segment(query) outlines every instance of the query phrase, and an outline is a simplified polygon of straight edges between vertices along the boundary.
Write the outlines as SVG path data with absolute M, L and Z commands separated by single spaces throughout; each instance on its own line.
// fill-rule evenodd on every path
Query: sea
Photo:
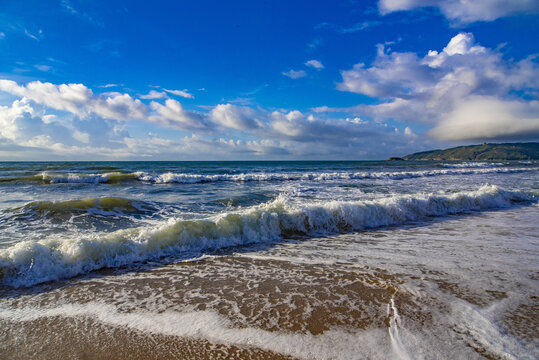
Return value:
M 539 162 L 529 161 L 468 162 L 458 161 L 361 161 L 253 162 L 0 162 L 0 359 L 539 359 Z

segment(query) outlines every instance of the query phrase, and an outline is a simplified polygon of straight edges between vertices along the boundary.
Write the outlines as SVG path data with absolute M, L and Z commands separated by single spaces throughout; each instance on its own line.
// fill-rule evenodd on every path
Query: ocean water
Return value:
M 534 162 L 408 162 L 391 161 L 333 162 L 0 162 L 0 358 L 199 359 L 533 359 L 539 358 L 539 164 Z

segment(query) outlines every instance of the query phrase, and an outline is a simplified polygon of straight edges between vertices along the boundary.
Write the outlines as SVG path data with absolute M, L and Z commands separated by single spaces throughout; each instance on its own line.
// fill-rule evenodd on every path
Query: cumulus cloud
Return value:
M 220 104 L 213 108 L 210 114 L 213 121 L 218 124 L 225 127 L 243 131 L 251 130 L 262 126 L 260 122 L 255 119 L 255 112 L 252 108 L 236 106 L 231 104 Z
M 305 65 L 316 69 L 319 70 L 323 69 L 324 67 L 324 65 L 319 61 L 314 59 L 306 62 Z
M 155 111 L 156 114 L 149 116 L 149 120 L 168 127 L 191 130 L 209 130 L 209 125 L 205 116 L 195 112 L 185 110 L 181 104 L 181 103 L 173 99 L 167 99 L 165 105 L 152 101 L 150 104 L 150 108 Z
M 288 77 L 292 79 L 296 79 L 304 77 L 307 75 L 305 71 L 303 70 L 301 70 L 297 71 L 292 69 L 287 72 L 282 72 L 283 75 Z
M 379 0 L 379 7 L 380 13 L 384 15 L 393 12 L 410 10 L 421 7 L 435 7 L 439 9 L 443 15 L 457 24 L 465 24 L 477 21 L 491 21 L 501 17 L 522 13 L 527 14 L 539 13 L 539 3 L 535 0 L 469 0 L 465 1 L 459 0 Z
M 508 123 L 522 115 L 515 106 L 507 106 L 508 102 L 515 98 L 515 92 L 525 93 L 529 97 L 536 97 L 539 86 L 539 68 L 536 57 L 532 56 L 518 61 L 506 60 L 500 52 L 475 44 L 472 33 L 460 33 L 451 39 L 441 52 L 432 50 L 422 57 L 415 53 L 407 52 L 386 52 L 384 45 L 378 45 L 377 57 L 371 65 L 357 64 L 350 70 L 342 71 L 342 82 L 337 85 L 338 90 L 363 94 L 383 101 L 373 105 L 360 105 L 346 110 L 365 116 L 369 116 L 381 121 L 392 119 L 437 125 L 442 121 L 445 129 L 450 128 L 449 122 L 462 127 L 464 123 L 451 114 L 463 115 L 461 106 L 469 104 L 462 109 L 477 112 L 480 106 L 486 106 L 485 111 L 489 111 L 488 107 L 499 101 L 500 108 L 506 109 L 506 120 L 499 119 L 497 123 L 504 121 Z M 493 133 L 486 120 L 475 125 L 473 138 L 493 138 L 505 135 Z M 443 137 L 441 132 L 433 130 L 432 134 L 445 139 L 459 140 L 458 133 L 465 139 L 469 138 L 464 132 L 452 131 L 452 137 Z M 474 96 L 488 97 L 489 101 L 475 101 L 472 107 L 468 102 Z M 318 111 L 336 110 L 319 108 Z M 501 126 L 511 133 L 515 131 Z
M 111 96 L 94 95 L 93 91 L 82 84 L 65 84 L 57 85 L 49 83 L 37 81 L 31 82 L 26 85 L 18 85 L 15 81 L 0 79 L 0 91 L 4 91 L 16 95 L 25 97 L 35 102 L 57 110 L 67 111 L 82 117 L 94 114 L 107 119 L 125 120 L 134 119 L 143 119 L 146 115 L 147 109 L 143 103 L 138 99 L 134 99 L 128 94 L 115 94 Z
M 38 149 L 48 152 L 55 152 L 59 150 L 66 150 L 81 147 L 87 148 L 90 144 L 94 147 L 101 146 L 106 147 L 110 150 L 118 147 L 117 141 L 128 134 L 104 119 L 94 118 L 84 120 L 77 118 L 59 118 L 54 115 L 46 114 L 44 109 L 33 106 L 27 98 L 21 100 L 16 100 L 9 106 L 0 106 L 0 139 L 26 148 L 31 151 Z
M 128 94 L 116 92 L 94 94 L 92 90 L 81 84 L 55 84 L 36 82 L 21 85 L 11 80 L 0 80 L 0 90 L 21 97 L 9 106 L 0 106 L 0 158 L 41 159 L 109 159 L 113 158 L 132 159 L 148 158 L 157 159 L 178 159 L 178 153 L 185 159 L 233 159 L 282 158 L 303 159 L 316 158 L 335 159 L 368 157 L 373 158 L 390 156 L 389 152 L 401 148 L 408 149 L 414 141 L 405 130 L 403 134 L 386 125 L 359 119 L 320 117 L 294 110 L 269 111 L 264 109 L 230 104 L 218 104 L 201 113 L 185 109 L 179 101 L 168 98 L 164 101 L 151 101 L 148 106 Z M 181 130 L 181 138 L 165 139 L 153 134 L 144 137 L 132 138 L 127 131 L 130 119 L 149 122 L 148 127 L 160 126 Z M 149 91 L 148 98 L 160 97 L 162 93 Z M 391 151 L 387 145 L 379 148 L 379 144 L 391 144 Z M 18 151 L 16 156 L 9 151 Z M 368 151 L 359 149 L 369 147 Z M 192 134 L 184 137 L 185 132 Z

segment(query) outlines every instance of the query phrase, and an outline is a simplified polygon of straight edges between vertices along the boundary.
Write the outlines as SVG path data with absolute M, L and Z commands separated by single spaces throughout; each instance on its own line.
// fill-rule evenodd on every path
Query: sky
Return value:
M 432 149 L 488 142 L 539 141 L 539 0 L 501 0 L 255 1 L 182 1 L 0 0 L 0 160 L 374 160 Z

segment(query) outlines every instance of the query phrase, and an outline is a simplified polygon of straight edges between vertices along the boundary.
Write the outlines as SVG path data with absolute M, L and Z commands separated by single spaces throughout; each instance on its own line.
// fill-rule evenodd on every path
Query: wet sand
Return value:
M 0 293 L 0 354 L 3 359 L 284 359 L 302 358 L 339 359 L 356 358 L 446 358 L 450 353 L 456 358 L 498 359 L 515 357 L 499 346 L 511 346 L 532 358 L 538 351 L 539 305 L 530 284 L 537 284 L 537 272 L 530 271 L 521 279 L 512 279 L 509 273 L 505 278 L 494 260 L 478 260 L 468 268 L 440 263 L 434 256 L 457 258 L 472 248 L 466 237 L 477 239 L 476 246 L 501 250 L 477 229 L 476 222 L 481 219 L 486 234 L 502 230 L 502 221 L 526 214 L 521 225 L 533 233 L 531 222 L 538 210 L 533 208 L 486 214 L 479 219 L 456 217 L 451 220 L 425 226 L 398 228 L 283 243 L 265 250 L 230 250 L 195 261 L 166 264 L 143 264 L 137 269 L 106 270 L 78 278 L 21 289 L 3 289 Z M 428 239 L 431 234 L 445 230 L 444 239 L 455 243 L 432 243 L 426 247 L 431 253 L 419 253 L 419 245 L 410 243 L 411 239 Z M 476 227 L 476 233 L 456 237 L 459 228 Z M 352 246 L 363 248 L 364 253 L 351 251 Z M 507 242 L 507 251 L 518 251 Z M 394 252 L 388 253 L 388 246 L 393 246 Z

